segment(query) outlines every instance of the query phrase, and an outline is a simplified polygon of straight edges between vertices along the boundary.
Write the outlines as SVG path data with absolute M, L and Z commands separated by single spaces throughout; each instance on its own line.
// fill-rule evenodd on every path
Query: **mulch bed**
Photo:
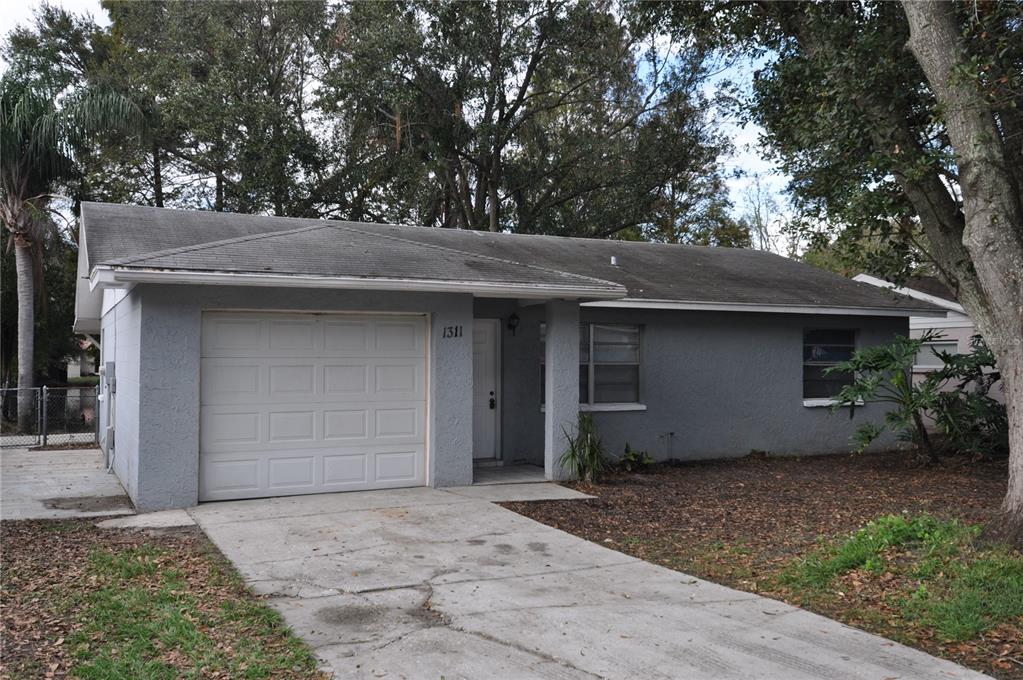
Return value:
M 182 573 L 189 597 L 199 603 L 203 611 L 216 611 L 225 603 L 255 602 L 258 598 L 247 590 L 228 562 L 197 526 L 159 530 L 101 529 L 94 525 L 98 518 L 87 519 L 11 521 L 0 522 L 0 540 L 2 544 L 0 620 L 0 678 L 61 678 L 75 675 L 76 658 L 68 643 L 84 625 L 71 602 L 76 602 L 103 585 L 90 567 L 90 559 L 98 550 L 118 554 L 137 549 L 156 550 L 157 572 L 170 568 Z M 228 651 L 246 631 L 225 630 L 203 630 Z M 287 648 L 290 639 L 285 631 L 264 636 L 261 641 L 270 652 Z M 322 678 L 322 674 L 302 667 L 278 672 L 274 677 L 297 678 Z M 189 674 L 192 669 L 182 664 L 181 675 Z M 167 659 L 174 661 L 175 650 L 167 650 Z M 220 672 L 210 672 L 208 677 L 227 677 Z M 100 642 L 102 635 L 98 632 L 93 638 Z
M 971 463 L 960 461 L 924 468 L 895 453 L 791 458 L 750 457 L 731 460 L 657 465 L 642 473 L 619 473 L 598 484 L 571 483 L 567 485 L 597 497 L 591 500 L 505 503 L 505 507 L 541 522 L 626 553 L 733 587 L 786 600 L 775 580 L 786 564 L 817 547 L 821 539 L 849 534 L 881 514 L 922 513 L 979 524 L 993 517 L 1005 492 L 1007 475 L 1005 460 Z M 914 639 L 912 643 L 930 652 L 1004 678 L 1023 679 L 1023 624 L 998 627 L 984 645 L 943 645 L 939 641 Z M 893 632 L 881 621 L 865 621 L 840 608 L 821 607 L 823 613 L 881 634 Z

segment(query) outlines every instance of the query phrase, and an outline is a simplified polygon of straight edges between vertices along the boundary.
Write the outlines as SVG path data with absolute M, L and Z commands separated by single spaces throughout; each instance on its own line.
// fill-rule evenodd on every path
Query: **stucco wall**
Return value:
M 106 435 L 108 420 L 109 397 L 105 397 L 100 407 L 100 425 L 101 445 L 112 458 L 112 467 L 133 502 L 138 502 L 139 481 L 138 472 L 139 468 L 140 402 L 141 388 L 139 366 L 142 309 L 139 296 L 133 291 L 118 302 L 103 315 L 101 326 L 101 362 L 113 362 L 116 392 L 113 396 L 115 432 L 113 451 L 109 450 Z
M 138 471 L 132 497 L 142 510 L 195 505 L 198 498 L 199 403 L 199 376 L 202 312 L 215 310 L 306 311 L 370 311 L 428 313 L 431 319 L 430 362 L 429 483 L 436 486 L 466 485 L 472 481 L 471 441 L 472 433 L 472 297 L 465 295 L 327 291 L 323 290 L 143 285 L 135 288 L 131 296 L 141 303 L 140 335 L 135 366 L 140 367 L 137 414 L 137 443 L 132 443 Z M 447 325 L 464 325 L 464 332 L 456 338 L 441 338 L 441 329 Z M 116 333 L 124 334 L 119 324 Z
M 883 343 L 909 330 L 906 318 L 620 310 L 582 308 L 581 322 L 633 323 L 642 325 L 641 399 L 647 411 L 594 413 L 596 424 L 609 453 L 620 456 L 626 442 L 658 459 L 693 459 L 743 456 L 756 449 L 781 456 L 850 451 L 850 434 L 868 418 L 880 418 L 884 410 L 873 405 L 858 410 L 852 422 L 846 413 L 832 415 L 829 408 L 804 407 L 802 393 L 802 345 L 804 328 L 856 328 L 859 346 Z M 506 460 L 542 461 L 544 416 L 539 407 L 539 325 L 543 318 L 543 307 L 527 307 L 516 310 L 522 320 L 515 336 L 504 330 L 503 451 Z M 485 304 L 477 306 L 477 316 L 506 316 L 514 310 L 502 305 Z M 885 437 L 876 446 L 892 445 L 893 440 Z

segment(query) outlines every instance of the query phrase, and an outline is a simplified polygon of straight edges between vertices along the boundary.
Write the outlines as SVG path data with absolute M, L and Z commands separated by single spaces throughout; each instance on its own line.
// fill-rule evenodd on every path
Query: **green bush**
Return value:
M 607 468 L 607 457 L 601 441 L 597 433 L 595 423 L 591 415 L 587 413 L 580 413 L 578 421 L 578 426 L 574 435 L 562 428 L 568 441 L 568 448 L 560 459 L 561 466 L 568 469 L 575 478 L 588 482 L 596 481 Z
M 857 350 L 850 360 L 826 369 L 825 373 L 846 373 L 854 375 L 854 381 L 843 388 L 837 396 L 833 412 L 848 407 L 851 419 L 858 407 L 868 402 L 889 404 L 891 408 L 885 415 L 882 423 L 870 422 L 859 427 L 853 437 L 857 452 L 861 452 L 887 430 L 895 432 L 900 439 L 910 441 L 932 462 L 937 461 L 939 450 L 928 429 L 932 428 L 944 435 L 945 447 L 956 453 L 978 454 L 1007 449 L 1007 421 L 1005 407 L 987 394 L 1000 377 L 994 369 L 994 357 L 978 335 L 973 338 L 971 352 L 965 355 L 938 352 L 946 366 L 927 374 L 918 384 L 913 382 L 912 371 L 916 356 L 924 344 L 944 336 L 931 330 L 920 338 L 897 337 L 892 343 Z
M 639 451 L 632 449 L 628 441 L 625 445 L 625 450 L 618 462 L 619 466 L 625 471 L 630 472 L 643 469 L 653 464 L 653 459 L 644 451 Z

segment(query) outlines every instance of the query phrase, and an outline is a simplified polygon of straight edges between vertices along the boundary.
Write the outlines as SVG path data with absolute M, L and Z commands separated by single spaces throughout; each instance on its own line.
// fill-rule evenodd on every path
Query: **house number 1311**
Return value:
M 462 337 L 463 333 L 463 327 L 460 325 L 456 325 L 454 326 L 444 326 L 442 329 L 442 338 L 451 338 Z

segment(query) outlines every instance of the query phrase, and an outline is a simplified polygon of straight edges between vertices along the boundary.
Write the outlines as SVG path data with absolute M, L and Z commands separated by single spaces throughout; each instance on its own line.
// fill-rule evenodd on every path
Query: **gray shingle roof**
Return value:
M 793 305 L 935 311 L 937 307 L 772 254 L 755 250 L 509 234 L 419 227 L 271 217 L 92 203 L 81 205 L 90 268 L 99 265 L 152 269 L 468 281 L 545 285 L 577 285 L 612 291 L 624 286 L 629 298 L 703 303 Z
M 314 220 L 314 225 L 281 231 L 256 234 L 110 260 L 107 265 L 154 269 L 346 277 L 485 282 L 523 285 L 578 286 L 603 290 L 611 294 L 623 292 L 619 284 L 528 264 L 513 262 L 490 255 L 469 253 L 441 245 L 425 244 L 403 238 L 398 234 L 379 234 L 356 229 L 343 224 Z

